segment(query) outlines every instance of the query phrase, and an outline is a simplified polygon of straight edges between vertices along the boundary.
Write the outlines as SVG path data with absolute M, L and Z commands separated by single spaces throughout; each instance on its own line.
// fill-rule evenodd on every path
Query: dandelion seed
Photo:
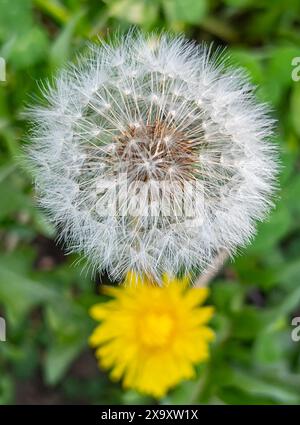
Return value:
M 277 172 L 276 149 L 268 139 L 271 135 L 273 122 L 268 113 L 268 107 L 256 101 L 251 84 L 240 70 L 225 68 L 205 45 L 197 45 L 184 39 L 164 34 L 157 36 L 145 36 L 131 33 L 114 44 L 92 45 L 90 55 L 60 74 L 54 85 L 43 92 L 48 105 L 32 108 L 31 116 L 35 123 L 30 154 L 35 170 L 37 187 L 42 205 L 48 210 L 49 216 L 61 229 L 60 237 L 65 240 L 70 250 L 83 252 L 97 271 L 107 270 L 113 278 L 120 279 L 130 270 L 149 275 L 159 281 L 163 271 L 175 275 L 179 270 L 188 271 L 195 267 L 202 269 L 211 264 L 216 253 L 222 248 L 233 254 L 238 247 L 246 245 L 255 233 L 256 221 L 263 219 L 271 206 Z M 75 184 L 78 190 L 70 190 Z

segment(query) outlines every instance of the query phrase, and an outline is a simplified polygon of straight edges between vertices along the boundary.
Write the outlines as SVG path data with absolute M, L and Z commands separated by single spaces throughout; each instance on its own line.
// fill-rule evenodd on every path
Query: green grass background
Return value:
M 25 105 L 33 102 L 39 91 L 38 83 L 51 76 L 68 60 L 84 50 L 87 41 L 106 37 L 117 29 L 124 31 L 133 24 L 145 31 L 163 28 L 186 33 L 187 37 L 198 40 L 214 41 L 216 45 L 227 46 L 233 62 L 246 67 L 258 89 L 257 94 L 260 99 L 270 102 L 278 122 L 275 139 L 280 146 L 283 167 L 280 178 L 280 198 L 268 221 L 259 226 L 258 235 L 251 246 L 241 252 L 235 262 L 228 264 L 213 284 L 210 302 L 216 306 L 217 313 L 212 323 L 217 333 L 210 364 L 199 366 L 197 381 L 182 383 L 160 403 L 300 404 L 300 343 L 291 340 L 292 318 L 300 315 L 300 178 L 299 170 L 300 112 L 300 83 L 292 80 L 292 59 L 300 56 L 300 0 L 91 0 L 0 0 L 0 55 L 7 60 L 7 81 L 0 83 L 0 315 L 7 319 L 7 342 L 0 342 L 0 403 L 118 403 L 150 403 L 155 402 L 131 391 L 126 392 L 117 384 L 111 383 L 105 374 L 98 370 L 93 355 L 87 347 L 87 338 L 94 325 L 87 315 L 88 307 L 99 299 L 95 292 L 96 284 L 82 270 L 82 265 L 72 264 L 78 257 L 67 257 L 55 243 L 55 231 L 47 222 L 42 212 L 37 209 L 32 186 L 32 177 L 22 162 L 21 155 L 29 125 L 22 117 Z

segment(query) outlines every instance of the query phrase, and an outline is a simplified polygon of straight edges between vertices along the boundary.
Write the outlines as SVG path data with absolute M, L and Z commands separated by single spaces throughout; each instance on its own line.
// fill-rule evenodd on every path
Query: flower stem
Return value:
M 224 264 L 228 259 L 230 255 L 228 251 L 224 249 L 221 249 L 211 265 L 206 269 L 204 271 L 198 278 L 195 282 L 194 285 L 196 287 L 203 287 L 208 285 L 212 280 L 220 271 L 222 268 Z
M 65 24 L 69 21 L 70 17 L 69 11 L 59 2 L 51 0 L 35 0 L 34 2 L 36 6 L 42 10 L 60 23 Z

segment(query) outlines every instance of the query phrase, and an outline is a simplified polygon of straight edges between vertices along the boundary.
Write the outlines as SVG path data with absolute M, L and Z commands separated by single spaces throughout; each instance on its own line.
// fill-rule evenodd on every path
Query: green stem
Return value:
M 54 0 L 34 0 L 34 4 L 43 11 L 50 16 L 60 23 L 65 24 L 69 21 L 70 17 L 70 15 L 67 9 L 61 4 L 58 1 Z

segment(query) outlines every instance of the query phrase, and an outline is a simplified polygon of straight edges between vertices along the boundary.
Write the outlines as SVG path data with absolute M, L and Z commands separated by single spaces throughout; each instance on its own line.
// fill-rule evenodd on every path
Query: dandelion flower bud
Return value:
M 54 86 L 49 85 L 44 91 L 45 104 L 31 109 L 30 113 L 35 124 L 33 132 L 34 142 L 30 150 L 31 161 L 35 167 L 36 182 L 42 205 L 46 208 L 52 221 L 60 227 L 60 236 L 72 251 L 82 251 L 98 271 L 106 270 L 115 278 L 121 278 L 129 269 L 158 279 L 164 271 L 174 276 L 178 271 L 190 271 L 194 266 L 201 270 L 211 264 L 214 257 L 221 248 L 233 253 L 237 247 L 246 245 L 255 232 L 255 221 L 263 219 L 270 207 L 277 169 L 275 148 L 269 141 L 273 123 L 266 106 L 257 102 L 251 85 L 241 70 L 228 68 L 204 45 L 197 45 L 182 38 L 163 34 L 146 36 L 131 33 L 114 43 L 90 47 L 90 53 L 57 77 Z

